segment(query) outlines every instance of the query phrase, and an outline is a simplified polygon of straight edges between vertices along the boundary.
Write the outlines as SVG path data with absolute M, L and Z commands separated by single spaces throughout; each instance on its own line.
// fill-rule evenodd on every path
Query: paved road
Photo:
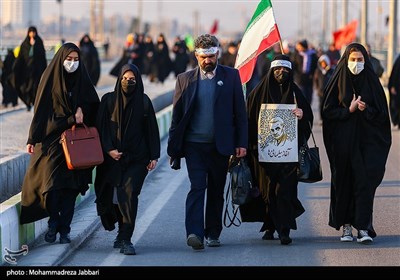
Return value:
M 195 252 L 185 243 L 184 210 L 185 200 L 189 184 L 184 163 L 180 171 L 172 171 L 165 156 L 159 165 L 146 180 L 140 199 L 138 218 L 133 240 L 137 252 L 137 256 L 126 256 L 111 247 L 117 232 L 106 232 L 100 225 L 93 233 L 71 256 L 61 263 L 62 266 L 194 266 L 258 266 L 262 267 L 277 266 L 387 266 L 400 267 L 400 130 L 393 129 L 393 143 L 388 162 L 386 175 L 376 194 L 374 213 L 374 225 L 378 235 L 371 246 L 362 245 L 355 242 L 342 244 L 339 240 L 341 233 L 327 226 L 328 219 L 330 188 L 330 177 L 328 163 L 322 141 L 322 131 L 317 114 L 314 128 L 317 144 L 321 150 L 324 180 L 313 184 L 300 183 L 299 188 L 299 195 L 306 211 L 298 220 L 298 230 L 291 233 L 294 242 L 288 246 L 283 246 L 277 241 L 263 241 L 259 232 L 262 223 L 245 223 L 237 228 L 233 227 L 223 230 L 221 237 L 222 246 L 218 248 L 207 248 L 202 252 Z M 165 155 L 166 141 L 164 139 L 161 153 Z

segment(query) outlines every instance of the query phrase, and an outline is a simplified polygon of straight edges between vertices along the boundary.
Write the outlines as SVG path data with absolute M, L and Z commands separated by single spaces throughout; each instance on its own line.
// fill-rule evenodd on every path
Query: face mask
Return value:
M 132 93 L 135 89 L 136 85 L 136 81 L 134 80 L 124 80 L 124 79 L 121 81 L 121 85 L 123 92 L 128 93 Z
M 348 67 L 351 73 L 355 75 L 358 75 L 364 68 L 364 62 L 357 62 L 349 61 L 348 63 Z
M 289 79 L 289 74 L 288 72 L 276 70 L 275 72 L 274 70 L 274 76 L 276 80 L 279 84 L 281 84 L 285 82 Z
M 71 61 L 65 60 L 63 64 L 64 68 L 68 73 L 72 73 L 72 72 L 76 71 L 79 65 L 79 61 Z

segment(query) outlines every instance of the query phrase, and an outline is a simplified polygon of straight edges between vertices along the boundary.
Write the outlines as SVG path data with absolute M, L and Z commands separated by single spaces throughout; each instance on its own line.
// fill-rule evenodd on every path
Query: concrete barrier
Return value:
M 23 245 L 27 245 L 31 244 L 47 230 L 47 218 L 32 223 L 21 225 L 19 221 L 20 211 L 21 192 L 20 192 L 0 204 L 0 223 L 1 263 L 4 265 L 5 261 L 3 257 L 5 253 L 5 248 L 12 249 L 19 248 Z M 7 176 L 10 181 L 10 186 L 17 183 L 20 188 L 29 160 L 29 154 L 21 154 L 1 159 L 0 164 L 1 176 Z M 167 136 L 171 121 L 172 111 L 172 104 L 157 113 L 157 122 L 159 127 L 160 137 L 162 139 Z M 76 206 L 77 206 L 94 194 L 94 185 L 92 184 L 84 195 L 79 195 L 76 200 Z M 95 168 L 93 172 L 93 177 L 95 177 Z M 14 176 L 14 172 L 19 175 Z

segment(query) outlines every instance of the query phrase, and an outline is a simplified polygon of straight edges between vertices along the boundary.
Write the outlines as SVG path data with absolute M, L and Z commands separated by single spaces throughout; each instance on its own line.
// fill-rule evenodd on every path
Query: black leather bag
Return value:
M 314 183 L 322 180 L 323 176 L 322 175 L 322 170 L 321 166 L 319 153 L 319 149 L 316 145 L 315 139 L 313 134 L 311 130 L 311 133 L 314 144 L 314 147 L 309 147 L 306 141 L 299 149 L 299 164 L 297 176 L 299 182 Z M 311 126 L 310 124 L 310 130 Z
M 245 159 L 241 158 L 237 160 L 236 165 L 234 162 L 229 170 L 230 176 L 230 188 L 232 199 L 232 203 L 238 205 L 242 205 L 248 203 L 252 198 L 253 181 L 250 169 Z

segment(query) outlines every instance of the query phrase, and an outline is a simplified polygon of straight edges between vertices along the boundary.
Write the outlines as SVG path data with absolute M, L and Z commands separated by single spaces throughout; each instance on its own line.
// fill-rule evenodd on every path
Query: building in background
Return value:
M 0 7 L 1 15 L 1 25 L 12 29 L 17 28 L 26 28 L 32 25 L 39 25 L 41 17 L 40 11 L 41 5 L 41 0 L 37 0 L 33 1 L 29 0 L 1 0 L 1 9 Z

